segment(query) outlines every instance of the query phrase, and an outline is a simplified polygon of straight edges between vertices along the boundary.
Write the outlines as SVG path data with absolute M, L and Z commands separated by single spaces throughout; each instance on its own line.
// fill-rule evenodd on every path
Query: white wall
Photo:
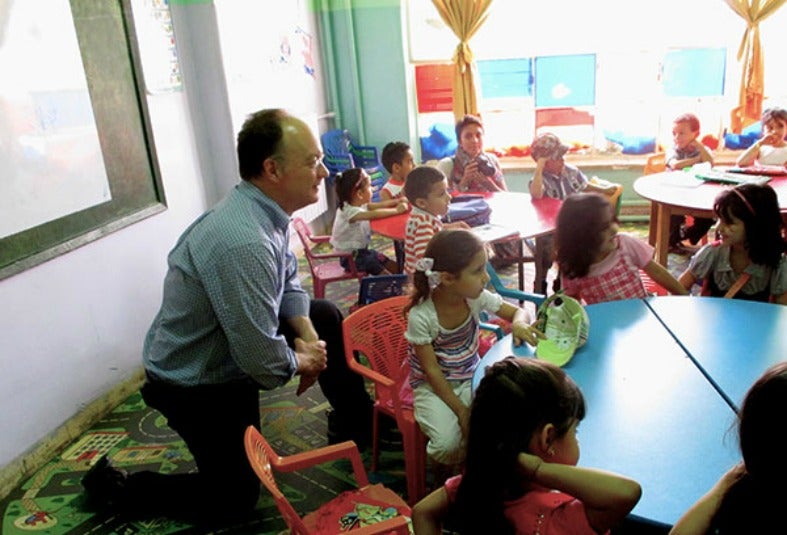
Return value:
M 141 366 L 141 347 L 145 332 L 159 305 L 167 253 L 181 232 L 205 207 L 202 179 L 197 163 L 184 92 L 149 97 L 153 129 L 168 206 L 167 210 L 59 257 L 0 282 L 0 311 L 2 372 L 0 376 L 0 466 L 6 465 L 72 417 L 87 404 L 133 374 Z
M 214 3 L 171 3 L 173 24 L 184 90 L 146 96 L 167 205 L 167 210 L 0 282 L 0 371 L 0 468 L 15 461 L 88 405 L 140 370 L 143 338 L 160 304 L 167 254 L 185 228 L 209 206 L 217 202 L 238 180 L 235 140 L 229 104 L 243 99 L 228 91 Z M 325 112 L 324 94 L 318 82 L 310 86 L 319 104 L 309 104 L 314 124 L 317 115 Z M 256 83 L 260 107 L 274 106 L 265 83 Z M 315 15 L 301 8 L 304 28 L 316 35 Z M 258 77 L 252 64 L 244 76 Z M 256 35 L 247 35 L 249 46 L 254 46 Z M 315 44 L 314 54 L 319 58 L 319 47 Z

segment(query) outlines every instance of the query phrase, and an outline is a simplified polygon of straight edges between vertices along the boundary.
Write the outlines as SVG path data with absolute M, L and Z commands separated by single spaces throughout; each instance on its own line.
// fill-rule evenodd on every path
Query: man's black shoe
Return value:
M 128 475 L 126 471 L 113 466 L 105 454 L 92 466 L 82 478 L 81 483 L 86 493 L 90 505 L 98 509 L 118 509 L 123 500 Z

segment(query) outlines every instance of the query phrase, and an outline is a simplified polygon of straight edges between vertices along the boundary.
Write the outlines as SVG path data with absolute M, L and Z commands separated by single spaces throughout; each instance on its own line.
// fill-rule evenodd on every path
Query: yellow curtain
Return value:
M 764 66 L 759 34 L 759 23 L 773 13 L 784 4 L 786 0 L 724 0 L 736 14 L 743 18 L 747 25 L 738 52 L 738 60 L 742 62 L 742 72 L 740 90 L 739 106 L 732 111 L 731 127 L 734 132 L 740 132 L 741 128 L 759 120 L 761 115 L 764 92 Z
M 442 19 L 452 30 L 459 40 L 453 59 L 455 71 L 453 84 L 454 114 L 457 120 L 461 119 L 465 114 L 478 114 L 477 93 L 477 83 L 478 77 L 477 70 L 469 44 L 471 38 L 483 24 L 487 18 L 492 0 L 432 0 Z

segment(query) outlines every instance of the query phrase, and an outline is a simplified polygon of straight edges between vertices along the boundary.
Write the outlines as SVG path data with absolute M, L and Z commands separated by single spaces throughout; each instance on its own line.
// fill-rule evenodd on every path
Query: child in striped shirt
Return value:
M 525 341 L 532 345 L 545 336 L 529 324 L 533 320 L 525 310 L 503 301 L 502 297 L 485 289 L 489 277 L 486 271 L 487 256 L 483 243 L 471 232 L 459 229 L 439 231 L 430 241 L 422 257 L 416 263 L 411 301 L 407 308 L 408 324 L 405 336 L 410 343 L 409 360 L 415 419 L 428 439 L 427 452 L 435 461 L 444 465 L 457 465 L 464 460 L 464 438 L 467 434 L 472 377 L 480 360 L 478 354 L 480 312 L 488 311 L 511 322 L 515 345 Z
M 470 228 L 465 222 L 451 223 L 444 225 L 440 218 L 447 213 L 451 198 L 446 177 L 442 171 L 435 167 L 423 165 L 417 167 L 409 173 L 405 182 L 404 193 L 412 208 L 405 229 L 405 257 L 404 272 L 411 276 L 415 271 L 415 263 L 423 254 L 430 239 L 438 232 L 444 228 Z

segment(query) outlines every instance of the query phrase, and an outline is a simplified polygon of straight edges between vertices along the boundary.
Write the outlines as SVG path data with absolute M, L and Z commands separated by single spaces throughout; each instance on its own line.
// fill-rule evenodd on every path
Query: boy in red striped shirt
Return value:
M 412 207 L 405 229 L 405 259 L 404 272 L 411 276 L 415 272 L 415 262 L 422 257 L 428 243 L 433 235 L 444 228 L 470 228 L 465 222 L 443 224 L 441 218 L 447 213 L 451 198 L 446 177 L 438 168 L 425 165 L 421 165 L 412 170 L 405 181 L 404 192 Z

